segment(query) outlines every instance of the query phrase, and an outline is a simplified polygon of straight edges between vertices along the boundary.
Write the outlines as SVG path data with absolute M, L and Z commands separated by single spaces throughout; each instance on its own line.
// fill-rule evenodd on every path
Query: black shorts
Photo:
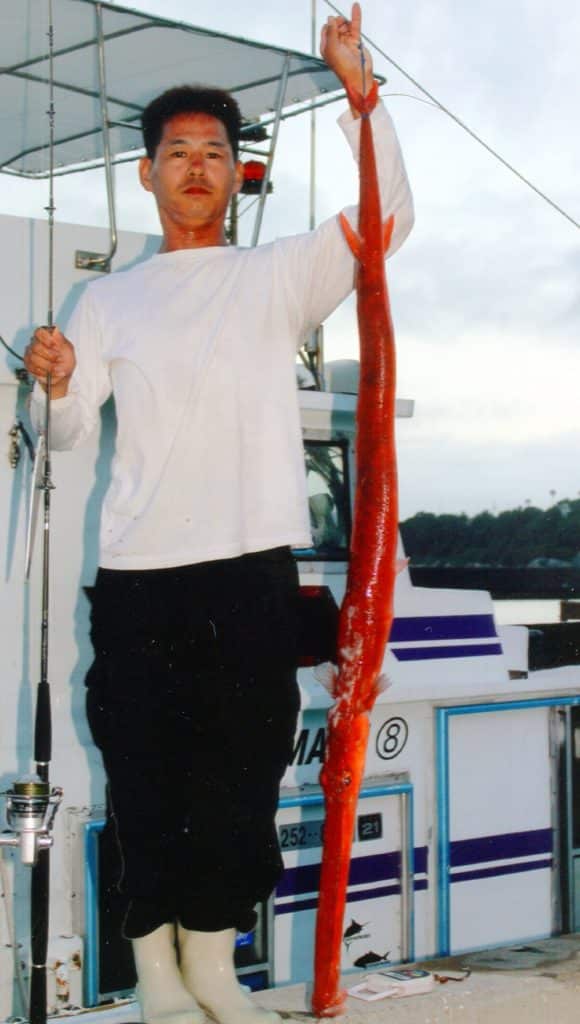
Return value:
M 121 887 L 131 902 L 124 933 L 130 938 L 142 935 L 173 919 L 194 930 L 249 929 L 254 923 L 253 905 L 270 894 L 280 876 L 282 865 L 274 824 L 280 780 L 291 757 L 299 703 L 296 679 L 298 577 L 290 549 L 283 548 L 230 559 L 165 570 L 133 571 L 99 570 L 94 591 L 91 636 L 96 657 L 87 676 L 87 713 L 94 741 L 101 750 L 109 785 L 111 807 L 122 858 Z

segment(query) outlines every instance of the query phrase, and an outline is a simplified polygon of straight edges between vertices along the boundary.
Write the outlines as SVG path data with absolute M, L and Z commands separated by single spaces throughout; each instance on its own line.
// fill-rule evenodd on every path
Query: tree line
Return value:
M 545 510 L 530 505 L 494 514 L 486 510 L 474 516 L 420 512 L 401 523 L 401 532 L 406 553 L 414 566 L 453 567 L 481 566 L 492 567 L 546 567 L 569 566 L 580 568 L 580 500 L 564 499 Z

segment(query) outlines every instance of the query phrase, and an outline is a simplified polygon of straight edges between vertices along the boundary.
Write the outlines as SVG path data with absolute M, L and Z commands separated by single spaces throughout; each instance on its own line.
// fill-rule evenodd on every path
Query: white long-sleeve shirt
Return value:
M 113 391 L 118 424 L 111 483 L 103 504 L 100 535 L 100 566 L 121 569 L 155 569 L 225 558 L 284 545 L 304 547 L 311 544 L 295 370 L 296 349 L 352 290 L 354 264 L 336 217 L 309 233 L 282 239 L 255 248 L 217 247 L 186 249 L 159 254 L 126 271 L 89 283 L 65 332 L 75 348 L 77 363 L 66 397 L 52 402 L 51 445 L 58 450 L 74 448 L 92 432 L 100 406 Z M 389 255 L 401 245 L 413 224 L 412 201 L 396 135 L 386 108 L 379 104 L 372 117 L 384 216 L 395 214 L 395 227 Z M 339 120 L 356 158 L 358 152 L 359 122 L 346 113 Z M 32 419 L 41 426 L 43 399 L 37 385 L 31 403 Z M 346 215 L 356 225 L 357 208 L 349 208 Z

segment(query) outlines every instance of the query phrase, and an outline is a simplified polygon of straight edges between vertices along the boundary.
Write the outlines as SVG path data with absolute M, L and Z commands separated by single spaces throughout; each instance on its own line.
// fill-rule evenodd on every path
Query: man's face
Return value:
M 232 193 L 239 191 L 243 180 L 243 169 L 241 163 L 235 163 L 225 127 L 222 122 L 212 116 L 201 113 L 185 113 L 176 115 L 166 122 L 153 160 L 144 157 L 140 163 L 140 177 L 143 187 L 154 194 L 164 230 L 173 227 L 180 231 L 205 232 L 223 232 L 223 224 Z

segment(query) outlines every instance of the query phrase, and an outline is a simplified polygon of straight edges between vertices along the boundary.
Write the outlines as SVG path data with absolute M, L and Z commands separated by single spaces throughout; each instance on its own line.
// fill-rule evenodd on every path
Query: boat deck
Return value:
M 388 1024 L 577 1024 L 580 1014 L 580 933 L 507 946 L 472 954 L 422 962 L 415 965 L 443 976 L 448 972 L 460 972 L 468 967 L 472 973 L 464 980 L 438 983 L 432 992 L 398 999 L 388 998 L 374 1002 L 365 1002 L 349 997 L 339 1024 L 362 1024 L 373 1021 Z M 261 991 L 252 997 L 257 1004 L 277 1010 L 284 1021 L 294 1021 L 306 1024 L 315 1020 L 309 1010 L 307 985 L 302 984 Z M 140 1020 L 139 1008 L 132 999 L 116 1005 L 85 1012 L 80 1017 L 72 1013 L 68 1019 L 86 1024 L 133 1024 Z M 363 972 L 346 976 L 343 980 L 345 988 L 363 980 Z
M 432 992 L 398 999 L 388 998 L 374 1002 L 365 1002 L 349 997 L 341 1024 L 360 1024 L 367 1021 L 384 1021 L 390 1024 L 521 1024 L 577 1024 L 580 1014 L 580 935 L 570 935 L 471 954 L 416 964 L 441 975 L 469 967 L 472 973 L 464 980 L 438 983 Z M 277 1010 L 285 1020 L 307 1022 L 314 1019 L 307 1009 L 307 993 L 304 984 L 260 992 L 254 998 L 260 1005 Z M 356 984 L 357 976 L 350 975 L 344 979 L 345 986 Z

